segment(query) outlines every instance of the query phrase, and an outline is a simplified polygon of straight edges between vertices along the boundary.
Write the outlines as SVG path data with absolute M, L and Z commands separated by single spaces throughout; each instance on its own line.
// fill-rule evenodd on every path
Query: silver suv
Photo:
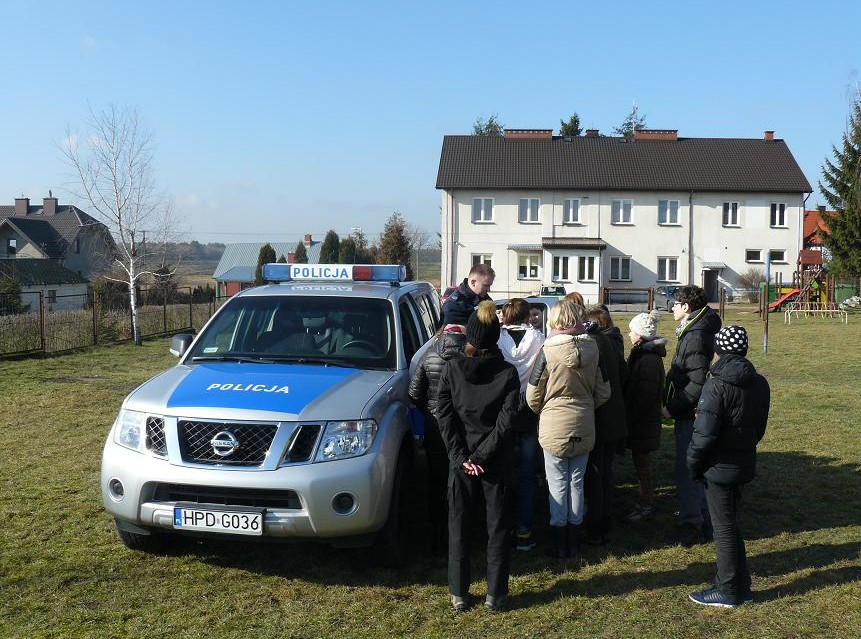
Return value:
M 413 438 L 408 385 L 410 361 L 431 338 L 440 319 L 439 295 L 428 282 L 403 282 L 402 267 L 266 264 L 266 279 L 283 281 L 241 292 L 222 306 L 196 338 L 184 334 L 173 337 L 171 349 L 180 359 L 177 365 L 141 385 L 126 398 L 108 436 L 102 457 L 101 482 L 104 506 L 114 516 L 121 541 L 130 548 L 153 551 L 178 534 L 224 536 L 320 539 L 342 546 L 369 545 L 377 540 L 380 551 L 394 562 L 398 559 L 399 488 L 404 474 L 411 468 Z

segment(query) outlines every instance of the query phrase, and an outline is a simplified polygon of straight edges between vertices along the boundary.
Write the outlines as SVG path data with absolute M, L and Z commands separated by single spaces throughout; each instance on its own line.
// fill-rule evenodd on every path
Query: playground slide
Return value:
M 787 300 L 796 295 L 800 293 L 800 289 L 796 288 L 783 295 L 774 302 L 769 305 L 769 311 L 772 312 L 778 310 Z

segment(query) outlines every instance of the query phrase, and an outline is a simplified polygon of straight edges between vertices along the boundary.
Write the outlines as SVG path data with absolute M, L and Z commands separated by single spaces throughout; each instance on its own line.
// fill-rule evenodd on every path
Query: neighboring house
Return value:
M 821 206 L 816 210 L 808 210 L 804 211 L 803 231 L 803 248 L 810 249 L 822 250 L 822 242 L 818 232 L 821 230 L 825 235 L 829 233 L 828 229 L 823 220 L 823 216 L 832 216 L 837 213 L 834 211 L 826 211 L 825 206 Z
M 227 244 L 213 275 L 216 282 L 216 297 L 229 297 L 246 288 L 254 286 L 255 275 L 260 249 L 267 243 L 243 243 Z M 294 262 L 296 243 L 269 242 L 275 252 L 277 259 L 284 255 L 290 264 Z M 322 242 L 312 240 L 311 234 L 305 234 L 304 241 L 308 259 L 308 263 L 318 263 L 320 251 Z
M 13 259 L 42 259 L 49 260 L 87 280 L 91 279 L 105 270 L 110 264 L 115 245 L 109 231 L 105 225 L 72 205 L 59 205 L 56 197 L 43 198 L 43 204 L 31 206 L 28 198 L 15 198 L 15 206 L 0 206 L 0 260 Z
M 47 310 L 58 310 L 70 308 L 83 308 L 87 302 L 87 285 L 89 280 L 103 271 L 109 265 L 115 246 L 107 226 L 72 205 L 59 205 L 58 200 L 49 194 L 41 206 L 31 205 L 28 198 L 16 198 L 14 206 L 0 206 L 0 275 L 14 278 L 22 288 L 21 303 L 38 311 L 38 293 L 42 292 Z
M 17 281 L 21 288 L 21 304 L 33 311 L 39 311 L 39 292 L 43 296 L 45 308 L 49 311 L 53 311 L 85 308 L 88 300 L 88 282 L 85 278 L 49 259 L 36 258 L 0 259 L 0 278 L 8 277 Z
M 549 130 L 505 130 L 503 137 L 461 135 L 444 137 L 436 187 L 442 190 L 442 286 L 459 284 L 475 262 L 488 262 L 498 274 L 493 289 L 501 296 L 523 295 L 538 291 L 541 285 L 562 284 L 568 292 L 578 291 L 591 303 L 597 302 L 600 286 L 621 288 L 693 283 L 703 286 L 712 300 L 717 300 L 720 288 L 736 289 L 738 275 L 753 265 L 763 264 L 769 250 L 773 264 L 794 268 L 801 247 L 803 202 L 811 187 L 785 143 L 768 130 L 763 139 L 680 138 L 675 130 L 643 130 L 630 139 L 599 136 L 598 130 L 588 130 L 584 137 L 558 137 Z

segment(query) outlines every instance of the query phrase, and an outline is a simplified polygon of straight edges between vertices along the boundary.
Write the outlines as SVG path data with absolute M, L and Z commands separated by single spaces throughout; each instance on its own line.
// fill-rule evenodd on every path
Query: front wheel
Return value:
M 377 563 L 385 567 L 398 568 L 404 564 L 406 557 L 406 543 L 403 537 L 403 514 L 404 498 L 407 493 L 403 490 L 405 472 L 404 468 L 410 466 L 410 461 L 413 455 L 411 447 L 405 442 L 401 449 L 396 467 L 388 515 L 383 527 L 377 534 L 374 545 L 374 555 Z
M 124 529 L 118 520 L 115 520 L 115 524 L 118 535 L 123 545 L 132 550 L 153 554 L 157 554 L 162 552 L 167 548 L 166 536 L 158 533 L 152 533 L 148 534 L 132 532 Z

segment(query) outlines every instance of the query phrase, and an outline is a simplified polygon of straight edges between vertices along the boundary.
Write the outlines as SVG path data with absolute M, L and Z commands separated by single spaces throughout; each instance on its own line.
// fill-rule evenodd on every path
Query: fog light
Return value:
M 109 481 L 108 487 L 109 489 L 109 494 L 114 501 L 121 501 L 124 496 L 124 488 L 122 483 L 118 478 L 114 478 Z
M 356 501 L 353 495 L 345 492 L 346 493 L 340 493 L 335 496 L 332 501 L 332 508 L 337 514 L 344 515 L 350 514 L 356 510 Z

